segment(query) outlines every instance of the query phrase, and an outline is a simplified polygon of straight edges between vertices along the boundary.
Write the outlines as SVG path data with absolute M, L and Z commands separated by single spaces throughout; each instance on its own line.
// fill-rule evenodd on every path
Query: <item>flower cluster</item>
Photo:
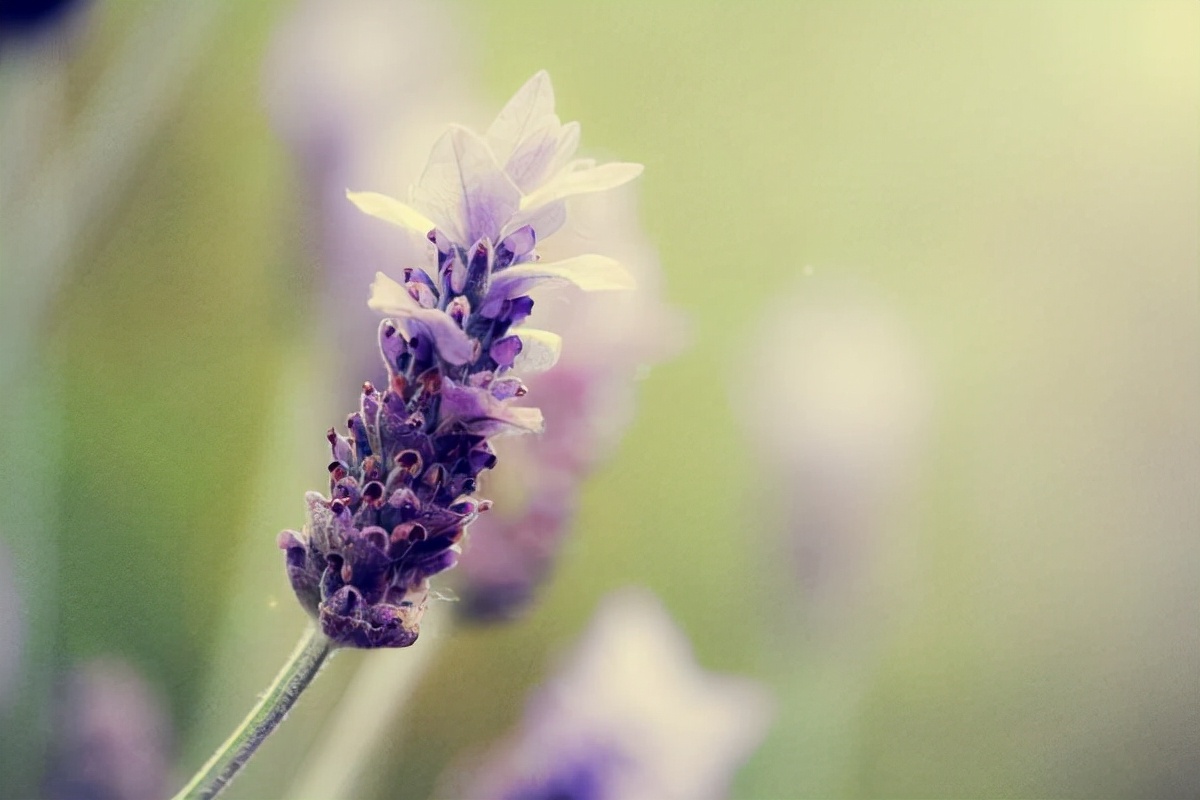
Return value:
M 304 532 L 284 531 L 279 538 L 295 593 L 335 643 L 358 647 L 401 647 L 414 643 L 429 594 L 429 578 L 455 565 L 467 526 L 489 504 L 475 497 L 479 473 L 497 462 L 490 440 L 498 435 L 541 431 L 541 411 L 513 404 L 528 391 L 520 376 L 553 367 L 562 348 L 559 335 L 523 325 L 535 306 L 529 291 L 544 284 L 571 284 L 584 290 L 633 288 L 630 274 L 614 259 L 586 253 L 551 262 L 539 259 L 537 244 L 565 224 L 567 197 L 615 188 L 640 174 L 640 165 L 572 159 L 580 137 L 578 123 L 562 124 L 553 111 L 553 93 L 544 71 L 519 90 L 483 136 L 456 125 L 437 141 L 424 172 L 405 202 L 374 193 L 349 193 L 350 199 L 366 213 L 428 236 L 427 263 L 405 268 L 399 282 L 379 272 L 372 287 L 370 307 L 387 315 L 380 328 L 379 345 L 387 371 L 387 386 L 364 385 L 359 411 L 349 417 L 347 437 L 331 431 L 330 497 L 310 492 Z

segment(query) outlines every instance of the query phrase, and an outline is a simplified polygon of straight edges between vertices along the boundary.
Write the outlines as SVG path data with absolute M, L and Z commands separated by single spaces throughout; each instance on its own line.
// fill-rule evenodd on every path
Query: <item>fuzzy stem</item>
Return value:
M 324 721 L 320 738 L 310 747 L 288 791 L 282 796 L 287 800 L 306 800 L 312 798 L 327 800 L 352 800 L 367 793 L 361 785 L 368 760 L 380 757 L 379 748 L 389 733 L 394 736 L 399 727 L 402 713 L 417 689 L 425 673 L 434 663 L 440 651 L 450 641 L 454 617 L 449 614 L 431 615 L 422 622 L 420 646 L 400 649 L 384 649 L 369 652 L 356 671 L 331 716 Z
M 336 648 L 332 641 L 314 626 L 310 624 L 294 651 L 255 707 L 209 760 L 175 796 L 172 800 L 210 800 L 220 794 L 287 714 Z

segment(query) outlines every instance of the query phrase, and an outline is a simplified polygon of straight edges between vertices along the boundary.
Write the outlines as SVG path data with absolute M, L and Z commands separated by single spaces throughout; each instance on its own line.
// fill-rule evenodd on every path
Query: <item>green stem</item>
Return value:
M 336 648 L 330 640 L 314 626 L 310 625 L 292 654 L 259 702 L 209 760 L 172 800 L 212 800 L 225 788 L 287 714 Z

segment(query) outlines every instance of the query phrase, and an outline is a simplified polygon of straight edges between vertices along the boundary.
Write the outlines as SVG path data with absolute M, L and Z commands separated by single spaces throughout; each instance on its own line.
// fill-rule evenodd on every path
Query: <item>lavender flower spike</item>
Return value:
M 764 737 L 772 711 L 765 691 L 748 680 L 705 673 L 694 664 L 688 643 L 653 594 L 630 588 L 607 597 L 566 667 L 539 689 L 528 705 L 521 727 L 482 761 L 462 785 L 440 794 L 477 800 L 530 800 L 550 798 L 589 800 L 700 800 L 724 796 L 733 773 Z
M 495 466 L 492 437 L 542 430 L 541 411 L 513 404 L 528 391 L 519 376 L 553 367 L 562 345 L 555 333 L 524 327 L 535 305 L 528 292 L 544 284 L 572 284 L 584 290 L 632 289 L 632 277 L 616 260 L 593 254 L 573 254 L 551 263 L 539 261 L 536 245 L 564 225 L 566 197 L 615 188 L 640 174 L 641 165 L 572 160 L 580 132 L 577 123 L 561 124 L 553 111 L 553 94 L 547 74 L 541 71 L 521 88 L 482 137 L 465 127 L 452 126 L 436 143 L 426 168 L 405 202 L 378 194 L 350 192 L 347 196 L 364 212 L 428 236 L 426 263 L 406 266 L 398 281 L 380 272 L 371 288 L 370 307 L 387 315 L 379 330 L 379 344 L 388 377 L 387 387 L 364 386 L 360 410 L 348 418 L 348 437 L 331 431 L 330 498 L 311 492 L 304 532 L 284 531 L 279 538 L 295 593 L 334 644 L 365 648 L 410 646 L 416 639 L 429 594 L 429 578 L 457 564 L 466 528 L 489 503 L 474 496 L 480 471 Z

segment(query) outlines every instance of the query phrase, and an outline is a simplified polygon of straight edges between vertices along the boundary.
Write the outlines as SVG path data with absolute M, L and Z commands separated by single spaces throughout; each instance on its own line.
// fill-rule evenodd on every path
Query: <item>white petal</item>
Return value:
M 496 296 L 511 297 L 519 296 L 538 284 L 558 282 L 568 282 L 586 291 L 635 289 L 635 282 L 628 270 L 615 259 L 593 254 L 589 254 L 554 262 L 528 262 L 509 267 L 494 273 L 488 299 Z
M 422 308 L 403 285 L 381 272 L 377 272 L 371 287 L 371 292 L 368 305 L 371 309 L 386 314 L 404 316 Z
M 544 240 L 563 227 L 567 218 L 566 204 L 562 201 L 556 201 L 534 208 L 524 209 L 517 212 L 502 232 L 501 239 L 524 225 L 530 225 L 535 232 L 538 240 Z
M 428 218 L 409 206 L 391 197 L 373 192 L 355 192 L 347 190 L 346 197 L 366 214 L 414 231 L 426 236 L 436 225 Z
M 557 116 L 553 114 L 545 118 L 515 146 L 505 165 L 506 172 L 523 193 L 533 193 L 553 176 L 557 176 L 567 165 L 579 145 L 580 128 L 577 122 L 561 125 Z
M 507 416 L 505 420 L 512 427 L 500 431 L 495 435 L 507 435 L 525 433 L 540 433 L 544 431 L 545 426 L 543 414 L 540 408 L 518 407 L 509 407 Z
M 546 174 L 555 175 L 565 168 L 578 148 L 580 137 L 580 126 L 578 122 L 572 121 L 563 125 L 559 133 L 558 150 Z
M 518 328 L 516 332 L 522 342 L 522 347 L 513 364 L 513 369 L 523 374 L 531 374 L 548 370 L 556 364 L 561 354 L 562 336 L 545 330 L 526 328 Z
M 551 172 L 551 165 L 558 160 L 561 144 L 560 139 L 563 133 L 563 127 L 556 116 L 552 115 L 545 118 L 517 144 L 505 163 L 505 170 L 514 183 L 524 192 L 533 192 Z
M 450 316 L 441 310 L 422 307 L 409 293 L 406 287 L 382 273 L 377 273 L 371 288 L 371 294 L 368 304 L 371 309 L 381 312 L 396 319 L 406 336 L 410 337 L 419 331 L 412 330 L 414 325 L 421 327 L 421 332 L 431 336 L 438 351 L 448 362 L 458 365 L 468 362 L 475 354 L 475 344 Z
M 593 167 L 564 171 L 539 189 L 524 197 L 521 202 L 521 209 L 533 208 L 560 199 L 579 194 L 602 191 L 617 187 L 639 176 L 643 170 L 642 164 L 622 162 L 612 162 Z
M 501 228 L 519 208 L 521 193 L 497 163 L 486 143 L 475 133 L 460 126 L 454 126 L 436 142 L 424 172 L 413 192 L 413 202 L 456 242 L 468 247 L 484 236 L 496 241 Z
M 487 143 L 501 162 L 506 162 L 518 143 L 523 139 L 546 117 L 554 114 L 555 97 L 548 73 L 544 70 L 538 72 L 523 85 L 506 104 L 486 132 Z

